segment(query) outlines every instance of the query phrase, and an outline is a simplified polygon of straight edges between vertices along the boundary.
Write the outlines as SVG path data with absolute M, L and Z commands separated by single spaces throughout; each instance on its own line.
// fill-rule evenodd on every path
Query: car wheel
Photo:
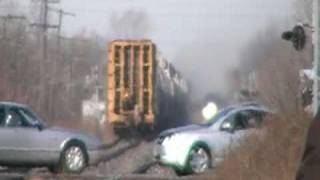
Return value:
M 54 174 L 56 174 L 60 172 L 58 167 L 56 166 L 49 166 L 47 167 L 50 172 Z
M 207 149 L 200 146 L 194 146 L 196 147 L 192 148 L 189 155 L 187 164 L 190 172 L 194 174 L 197 174 L 202 173 L 209 169 L 211 165 L 211 157 L 209 152 Z
M 177 176 L 185 176 L 189 174 L 191 174 L 186 172 L 187 171 L 178 170 L 180 169 L 175 169 L 175 172 Z
M 84 146 L 78 143 L 70 143 L 64 150 L 61 155 L 60 164 L 59 164 L 61 172 L 66 173 L 72 173 L 70 174 L 77 173 L 81 173 L 87 165 L 87 155 Z

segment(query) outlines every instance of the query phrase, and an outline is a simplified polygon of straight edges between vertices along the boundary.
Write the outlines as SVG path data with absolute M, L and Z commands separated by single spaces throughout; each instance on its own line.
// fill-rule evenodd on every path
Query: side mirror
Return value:
M 230 122 L 226 122 L 222 124 L 221 129 L 222 131 L 226 131 L 230 133 L 233 133 L 234 131 L 234 130 L 231 123 Z

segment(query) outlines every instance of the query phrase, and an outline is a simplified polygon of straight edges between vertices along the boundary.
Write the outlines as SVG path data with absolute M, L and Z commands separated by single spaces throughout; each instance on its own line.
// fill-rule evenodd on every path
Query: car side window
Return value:
M 7 127 L 26 127 L 27 125 L 23 118 L 24 118 L 19 112 L 17 108 L 10 108 L 7 115 L 5 120 L 5 124 L 3 124 Z
M 24 119 L 31 123 L 33 123 L 37 121 L 37 118 L 31 113 L 29 111 L 25 109 L 19 109 L 19 113 L 24 117 Z
M 248 126 L 251 128 L 256 128 L 260 127 L 265 116 L 265 113 L 261 111 L 253 110 L 249 111 L 250 115 L 249 113 L 248 123 Z
M 237 113 L 236 113 L 234 121 L 234 126 L 235 130 L 243 130 L 248 128 L 248 122 L 250 115 L 247 111 L 241 111 Z
M 0 125 L 1 127 L 4 126 L 5 122 L 5 115 L 6 117 L 5 108 L 4 107 L 0 107 Z
M 252 120 L 252 113 L 251 113 L 248 111 L 240 111 L 233 114 L 225 120 L 222 124 L 222 129 L 233 132 L 235 131 L 242 130 L 255 127 L 255 121 L 256 122 L 254 118 Z M 253 120 L 254 122 L 252 122 Z
M 230 132 L 234 132 L 236 129 L 236 124 L 235 124 L 237 116 L 237 113 L 236 113 L 234 114 L 233 114 L 226 118 L 223 122 L 220 128 L 221 130 Z

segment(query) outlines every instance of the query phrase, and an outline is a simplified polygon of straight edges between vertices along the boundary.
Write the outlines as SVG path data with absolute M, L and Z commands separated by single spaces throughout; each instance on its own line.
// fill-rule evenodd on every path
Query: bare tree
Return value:
M 89 92 L 87 90 L 84 82 L 92 67 L 99 65 L 106 60 L 106 45 L 102 45 L 94 32 L 92 35 L 78 34 L 71 38 L 66 38 L 62 39 L 61 48 L 61 60 L 55 62 L 58 50 L 56 45 L 57 39 L 56 31 L 53 30 L 48 32 L 48 61 L 44 63 L 43 67 L 45 70 L 40 74 L 38 63 L 43 60 L 41 54 L 41 50 L 39 40 L 40 34 L 33 28 L 29 26 L 29 21 L 20 19 L 16 20 L 7 20 L 5 24 L 0 18 L 0 80 L 1 84 L 0 91 L 0 96 L 1 100 L 15 101 L 29 104 L 42 116 L 53 121 L 57 119 L 72 119 L 79 120 L 81 117 L 81 103 L 83 99 L 87 98 Z M 41 90 L 40 85 L 39 76 L 44 76 L 47 80 L 46 85 L 46 89 L 55 89 L 54 94 L 47 91 L 44 92 L 47 98 L 42 104 L 37 103 L 38 96 Z M 15 10 L 9 11 L 7 7 L 13 7 L 12 1 L 0 1 L 0 8 L 4 7 L 8 12 L 2 16 L 9 14 L 14 15 L 23 13 L 19 10 Z M 53 63 L 57 63 L 57 72 L 53 82 L 52 80 L 55 75 L 53 68 Z M 50 111 L 46 111 L 44 107 L 50 105 Z M 33 17 L 26 15 L 28 17 Z

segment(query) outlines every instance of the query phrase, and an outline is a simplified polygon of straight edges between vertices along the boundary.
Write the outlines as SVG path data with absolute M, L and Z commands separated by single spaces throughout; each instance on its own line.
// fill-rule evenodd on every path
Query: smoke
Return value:
M 222 96 L 227 95 L 228 91 L 227 75 L 230 70 L 237 66 L 238 62 L 236 61 L 232 52 L 232 42 L 229 47 L 225 42 L 217 40 L 211 40 L 215 37 L 210 38 L 206 37 L 201 37 L 194 40 L 193 39 L 193 43 L 188 44 L 183 47 L 178 51 L 175 59 L 174 64 L 191 83 L 192 95 L 193 100 L 199 100 L 203 98 L 208 94 L 216 94 Z
M 239 17 L 231 16 L 226 17 L 225 20 L 212 25 L 212 31 L 198 29 L 193 37 L 184 37 L 188 40 L 183 46 L 179 47 L 173 62 L 186 78 L 191 81 L 192 89 L 192 96 L 193 100 L 200 100 L 206 97 L 207 94 L 214 94 L 230 100 L 233 99 L 232 79 L 233 73 L 244 61 L 251 61 L 247 63 L 248 67 L 240 66 L 248 71 L 253 67 L 257 57 L 258 51 L 264 51 L 268 42 L 263 41 L 269 38 L 260 38 L 259 32 L 263 31 L 266 35 L 280 40 L 281 31 L 286 28 L 282 27 L 288 27 L 288 20 L 293 20 L 287 17 L 281 16 L 274 18 L 270 15 L 261 15 L 258 17 L 254 17 L 254 12 L 252 15 Z M 270 27 L 270 24 L 277 24 L 279 28 L 269 30 L 275 26 Z M 209 24 L 210 22 L 204 20 L 201 22 Z M 262 40 L 253 41 L 251 40 L 257 38 Z M 251 49 L 245 48 L 252 45 Z
M 110 39 L 138 39 L 145 38 L 148 33 L 149 33 L 150 29 L 150 21 L 148 15 L 145 11 L 138 9 L 129 9 L 124 12 L 119 13 L 115 13 L 111 16 L 107 33 L 108 33 L 107 37 Z

